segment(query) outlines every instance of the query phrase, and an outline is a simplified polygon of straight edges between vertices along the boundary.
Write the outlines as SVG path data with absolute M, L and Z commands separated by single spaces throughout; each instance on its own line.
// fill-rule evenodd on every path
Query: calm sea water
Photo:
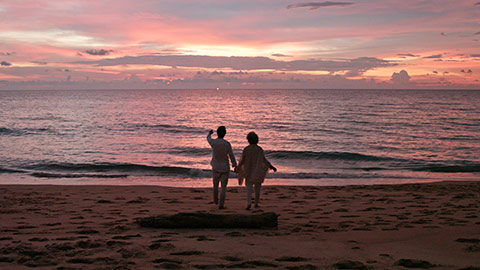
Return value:
M 103 91 L 0 91 L 0 183 L 17 184 L 146 184 L 176 186 L 210 186 L 210 150 L 206 139 L 207 131 L 223 124 L 227 127 L 226 139 L 230 141 L 238 159 L 243 148 L 247 145 L 246 134 L 251 131 L 257 132 L 268 159 L 280 170 L 269 175 L 266 184 L 313 185 L 335 185 L 425 182 L 443 180 L 480 180 L 480 91 L 429 91 L 337 90 L 145 90 Z

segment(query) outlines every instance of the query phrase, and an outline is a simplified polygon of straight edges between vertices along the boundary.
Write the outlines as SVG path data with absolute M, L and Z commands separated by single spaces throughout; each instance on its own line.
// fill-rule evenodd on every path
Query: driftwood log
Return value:
M 219 214 L 200 212 L 193 212 L 189 213 L 179 213 L 172 215 L 161 215 L 152 217 L 140 218 L 135 221 L 142 227 L 167 228 L 254 228 L 277 227 L 278 223 L 277 219 L 278 215 L 273 212 L 270 212 L 258 214 Z

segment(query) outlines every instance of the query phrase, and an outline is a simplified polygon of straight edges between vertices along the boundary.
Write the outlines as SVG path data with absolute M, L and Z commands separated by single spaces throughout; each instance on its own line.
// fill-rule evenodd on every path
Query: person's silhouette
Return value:
M 247 210 L 251 208 L 253 187 L 255 189 L 255 207 L 259 206 L 261 186 L 268 172 L 268 169 L 272 169 L 275 173 L 277 170 L 266 158 L 263 149 L 258 145 L 259 138 L 255 132 L 249 132 L 247 138 L 249 144 L 243 151 L 238 166 L 237 172 L 238 174 L 239 184 L 242 184 L 245 178 L 245 182 L 247 195 Z
M 211 136 L 213 134 L 213 130 L 210 130 L 207 137 L 207 140 L 210 145 L 212 149 L 212 157 L 211 162 L 213 178 L 213 197 L 214 203 L 219 205 L 219 209 L 225 209 L 225 203 L 226 191 L 230 169 L 229 158 L 235 170 L 237 165 L 232 149 L 231 144 L 223 138 L 226 134 L 226 128 L 223 126 L 219 126 L 217 129 L 217 139 L 212 139 Z M 218 200 L 218 188 L 220 182 L 221 186 L 220 200 Z

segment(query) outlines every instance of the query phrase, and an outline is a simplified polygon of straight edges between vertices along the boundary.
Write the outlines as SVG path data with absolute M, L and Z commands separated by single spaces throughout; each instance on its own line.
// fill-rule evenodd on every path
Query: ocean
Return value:
M 211 187 L 210 149 L 206 139 L 209 130 L 225 124 L 227 131 L 226 139 L 231 142 L 237 161 L 246 143 L 247 132 L 254 131 L 260 136 L 259 144 L 264 150 L 269 161 L 278 168 L 278 172 L 269 174 L 265 185 L 344 185 L 417 183 L 437 181 L 480 180 L 480 91 L 420 90 L 109 90 L 53 91 L 0 91 L 0 184 L 134 185 L 155 185 L 185 187 Z M 236 186 L 237 182 L 232 171 L 229 186 Z

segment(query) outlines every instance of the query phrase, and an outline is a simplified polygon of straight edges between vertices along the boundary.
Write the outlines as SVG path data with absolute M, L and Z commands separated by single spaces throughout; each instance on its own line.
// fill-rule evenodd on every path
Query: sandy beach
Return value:
M 211 189 L 187 188 L 172 188 L 153 186 L 96 186 L 0 185 L 0 269 L 236 269 L 413 269 L 417 268 L 448 269 L 480 269 L 480 182 L 441 182 L 443 183 L 392 185 L 325 187 L 265 186 L 262 191 L 261 208 L 245 210 L 245 191 L 243 187 L 229 187 L 225 210 L 218 210 L 211 200 Z M 196 211 L 232 214 L 274 212 L 278 214 L 278 229 L 166 229 L 144 228 L 135 223 L 136 218 Z

